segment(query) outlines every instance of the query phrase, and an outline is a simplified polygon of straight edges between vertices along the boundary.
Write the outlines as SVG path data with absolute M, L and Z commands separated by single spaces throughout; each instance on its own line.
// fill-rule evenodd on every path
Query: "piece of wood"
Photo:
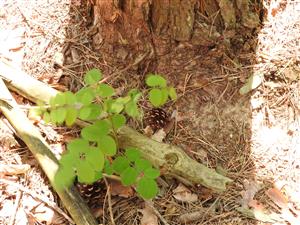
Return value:
M 226 183 L 230 182 L 230 179 L 203 165 L 192 159 L 179 147 L 155 141 L 139 133 L 133 129 L 127 126 L 123 126 L 118 133 L 118 137 L 119 145 L 123 148 L 130 147 L 134 147 L 140 149 L 143 156 L 149 160 L 156 168 L 160 168 L 166 175 L 170 175 L 176 178 L 180 177 L 194 184 L 200 184 L 206 187 L 214 190 L 219 192 L 226 190 Z
M 59 167 L 58 161 L 54 155 L 51 151 L 49 146 L 41 135 L 38 130 L 28 119 L 24 112 L 20 109 L 10 93 L 6 87 L 2 79 L 0 77 L 0 110 L 8 120 L 12 126 L 13 126 L 19 137 L 23 140 L 39 163 L 39 164 L 47 176 L 52 186 L 58 194 L 64 205 L 72 217 L 74 221 L 77 225 L 95 225 L 97 224 L 89 209 L 81 198 L 78 192 L 72 187 L 69 189 L 66 188 L 62 190 L 56 187 L 54 180 L 54 177 Z M 27 83 L 21 80 L 20 82 Z
M 218 173 L 214 170 L 210 169 L 194 160 L 189 157 L 183 150 L 178 147 L 158 142 L 148 138 L 127 126 L 123 126 L 118 133 L 118 137 L 120 141 L 121 147 L 136 147 L 140 149 L 144 157 L 149 160 L 157 168 L 161 168 L 169 174 L 176 178 L 186 180 L 193 184 L 199 184 L 218 192 L 226 191 L 226 184 L 232 181 L 232 180 Z M 26 97 L 30 94 L 30 98 L 35 102 L 39 100 L 43 101 L 48 100 L 53 96 L 54 96 L 59 92 L 52 89 L 50 90 L 47 85 L 33 79 L 28 75 L 15 69 L 15 71 L 11 76 L 7 77 L 2 73 L 0 68 L 0 75 L 5 76 L 3 77 L 12 80 L 8 83 L 9 87 L 14 86 L 14 89 L 23 88 L 19 93 Z M 43 92 L 43 94 L 34 95 L 28 92 L 25 84 L 30 86 L 30 88 L 35 87 L 35 93 Z M 80 126 L 84 126 L 86 123 L 82 121 L 78 121 Z M 40 96 L 44 96 L 42 100 Z M 29 82 L 22 82 L 26 80 Z M 3 66 L 3 62 L 0 67 Z

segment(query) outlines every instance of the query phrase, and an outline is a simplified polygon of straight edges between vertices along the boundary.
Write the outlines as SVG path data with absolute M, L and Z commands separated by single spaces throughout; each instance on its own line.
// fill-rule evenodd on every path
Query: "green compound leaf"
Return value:
M 139 174 L 134 168 L 130 167 L 129 167 L 123 171 L 120 176 L 121 178 L 122 184 L 126 186 L 131 185 L 135 183 Z
M 80 90 L 75 94 L 77 101 L 83 104 L 84 105 L 89 105 L 94 100 L 95 96 L 93 89 L 89 87 L 85 87 Z
M 78 161 L 74 160 L 74 156 L 77 155 L 72 153 L 74 152 L 67 151 L 69 152 L 65 153 L 62 155 L 60 160 L 59 161 L 60 167 L 69 168 L 74 168 L 76 166 L 77 162 Z
M 88 106 L 91 110 L 90 113 L 87 119 L 88 120 L 94 120 L 98 118 L 101 113 L 102 109 L 100 105 L 96 104 L 91 104 Z
M 177 99 L 177 95 L 176 90 L 174 87 L 170 87 L 169 90 L 169 95 L 171 99 L 171 100 L 175 101 Z
M 102 152 L 99 148 L 94 147 L 90 147 L 90 149 L 86 155 L 86 159 L 90 164 L 95 171 L 102 171 L 102 170 L 104 166 L 104 156 Z
M 115 173 L 120 174 L 127 168 L 130 166 L 130 162 L 127 158 L 123 156 L 121 156 L 117 157 L 114 161 L 113 160 L 112 167 Z
M 99 132 L 102 132 L 100 128 L 93 124 L 83 128 L 81 131 L 81 135 L 85 140 L 92 141 L 98 141 L 100 137 Z
M 84 106 L 80 109 L 79 114 L 79 118 L 83 120 L 94 120 L 98 118 L 98 117 L 101 113 L 102 109 L 100 105 L 96 104 L 89 104 L 91 105 Z
M 95 174 L 94 181 L 95 181 L 99 180 L 103 178 L 103 174 L 102 171 L 96 171 Z
M 163 95 L 161 90 L 156 88 L 152 88 L 154 89 L 150 90 L 149 95 L 149 99 L 152 105 L 156 107 L 160 106 L 162 102 Z
M 43 119 L 45 123 L 49 123 L 51 120 L 51 118 L 49 112 L 44 112 L 43 117 Z
M 146 78 L 146 84 L 150 87 L 162 87 L 162 88 L 167 86 L 167 82 L 166 82 L 165 78 L 161 77 L 163 76 L 151 74 Z
M 78 181 L 81 183 L 91 184 L 95 181 L 96 173 L 96 172 L 89 163 L 88 161 L 84 160 L 82 160 L 77 166 L 76 168 L 77 170 Z
M 135 162 L 135 166 L 139 173 L 140 172 L 144 172 L 146 169 L 151 168 L 152 168 L 152 167 L 151 163 L 147 160 L 139 158 L 139 160 L 138 158 Z
M 107 121 L 103 120 L 99 121 L 97 121 L 93 124 L 85 127 L 81 130 L 81 136 L 85 139 L 89 141 L 99 141 L 102 137 L 103 136 L 107 135 L 110 129 L 110 125 Z
M 55 175 L 54 179 L 54 183 L 57 189 L 60 190 L 64 189 L 66 187 L 70 187 L 74 182 L 76 175 L 74 169 L 70 167 L 60 167 L 56 174 Z
M 130 90 L 128 94 L 132 100 L 133 102 L 137 103 L 139 99 L 142 95 L 142 93 L 136 89 L 131 89 L 133 90 Z
M 144 177 L 147 178 L 154 179 L 160 176 L 160 174 L 159 170 L 153 168 L 149 168 L 145 170 L 144 173 Z
M 105 120 L 101 120 L 97 121 L 93 124 L 100 130 L 98 134 L 100 136 L 107 135 L 109 132 L 111 128 L 111 125 L 109 121 Z
M 96 84 L 102 77 L 102 74 L 100 70 L 98 69 L 90 69 L 92 70 L 88 71 L 84 77 L 84 80 L 85 84 L 90 85 Z
M 158 191 L 158 187 L 155 181 L 152 179 L 146 178 L 144 177 L 140 179 L 137 184 L 137 191 L 140 195 L 142 197 L 145 199 L 151 199 L 155 197 L 157 195 Z
M 124 105 L 119 99 L 119 98 L 115 100 L 113 99 L 109 99 L 105 101 L 105 105 L 106 109 L 107 112 L 114 113 L 118 114 L 119 113 L 124 109 Z
M 58 121 L 59 115 L 59 111 L 56 109 L 52 109 L 50 113 L 50 119 L 52 124 L 56 124 Z
M 125 126 L 126 120 L 126 119 L 124 115 L 120 114 L 116 114 L 112 116 L 111 119 L 113 128 L 116 130 L 123 126 L 124 124 Z
M 79 110 L 79 114 L 78 117 L 83 120 L 87 120 L 89 116 L 91 113 L 91 107 L 90 109 L 89 105 L 85 106 L 84 106 Z
M 140 114 L 137 104 L 133 101 L 128 102 L 125 106 L 125 112 L 130 116 L 134 118 L 139 116 Z
M 113 168 L 111 164 L 108 160 L 105 160 L 103 172 L 107 174 L 108 175 L 112 175 L 114 171 L 113 172 Z
M 169 93 L 167 88 L 162 88 L 161 90 L 162 96 L 161 100 L 160 105 L 164 105 L 167 101 L 168 99 Z
M 60 166 L 59 169 L 55 175 L 54 182 L 59 188 L 68 187 L 72 185 L 74 181 L 75 177 L 76 173 L 75 175 L 74 167 L 76 163 L 76 160 L 74 160 L 74 155 L 69 152 L 64 154 L 63 154 L 59 162 Z
M 130 101 L 131 99 L 131 97 L 130 96 L 127 96 L 123 97 L 119 97 L 114 101 L 123 105 L 124 105 Z
M 81 160 L 81 155 L 88 152 L 90 146 L 88 141 L 80 138 L 78 138 L 71 141 L 67 144 L 68 154 L 72 155 L 74 161 L 75 160 Z
M 74 124 L 76 120 L 78 113 L 78 111 L 76 109 L 72 108 L 67 108 L 66 111 L 66 115 L 65 122 L 67 126 L 70 126 Z
M 106 156 L 112 156 L 116 154 L 117 148 L 115 140 L 110 136 L 106 135 L 108 136 L 102 136 L 98 142 L 98 146 L 101 150 Z
M 76 103 L 76 99 L 75 94 L 69 91 L 68 91 L 64 93 L 65 97 L 65 100 L 67 105 L 74 105 Z
M 114 89 L 110 86 L 106 84 L 99 84 L 97 88 L 96 87 L 96 92 L 99 96 L 104 98 L 106 97 L 110 97 L 114 95 L 115 94 Z
M 55 107 L 55 96 L 54 96 L 50 98 L 49 103 L 49 104 L 51 108 Z
M 61 107 L 55 110 L 58 112 L 56 112 L 56 116 L 57 116 L 56 120 L 58 124 L 62 124 L 64 121 L 66 117 L 67 112 L 66 108 Z
M 51 107 L 60 106 L 62 106 L 66 104 L 66 95 L 65 97 L 64 93 L 58 93 L 57 95 L 50 99 L 50 103 Z
M 135 148 L 128 148 L 125 150 L 125 154 L 128 159 L 133 162 L 134 161 L 135 161 L 141 157 L 141 154 L 139 150 Z

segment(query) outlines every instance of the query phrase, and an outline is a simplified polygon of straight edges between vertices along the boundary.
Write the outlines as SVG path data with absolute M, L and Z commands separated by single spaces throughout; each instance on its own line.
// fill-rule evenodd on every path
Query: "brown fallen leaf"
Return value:
M 275 188 L 271 188 L 269 189 L 265 192 L 268 197 L 278 206 L 282 209 L 286 209 L 288 206 L 288 200 L 279 189 Z
M 295 225 L 300 224 L 300 218 L 298 218 L 299 216 L 296 211 L 292 208 L 289 207 L 288 200 L 286 196 L 278 189 L 274 187 L 269 189 L 265 192 L 268 197 L 281 209 L 281 217 L 285 219 L 287 221 L 292 225 Z
M 132 197 L 134 195 L 134 191 L 133 190 L 130 186 L 126 186 L 122 185 L 120 181 L 112 179 L 108 179 L 108 182 L 111 188 L 110 191 L 112 196 L 118 196 L 126 198 Z
M 256 200 L 251 200 L 248 204 L 249 207 L 251 207 L 257 211 L 261 211 L 265 210 L 263 205 Z
M 253 199 L 255 195 L 261 188 L 259 184 L 252 180 L 244 180 L 244 190 L 241 192 L 242 198 L 240 203 L 243 208 L 247 208 L 248 207 L 250 202 L 254 200 Z
M 147 204 L 145 204 L 145 208 L 140 210 L 139 210 L 143 215 L 141 219 L 141 225 L 158 225 L 158 219 L 155 213 L 151 207 Z M 151 204 L 150 202 L 149 204 Z
M 189 189 L 182 184 L 180 183 L 177 187 L 177 188 L 173 190 L 173 197 L 178 200 L 184 202 L 194 202 L 198 200 L 198 196 L 190 191 Z

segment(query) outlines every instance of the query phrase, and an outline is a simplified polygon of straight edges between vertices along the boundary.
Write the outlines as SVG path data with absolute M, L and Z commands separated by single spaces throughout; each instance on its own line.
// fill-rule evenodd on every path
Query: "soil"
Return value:
M 102 52 L 94 48 L 94 32 L 91 19 L 91 5 L 85 1 L 75 0 L 51 1 L 41 0 L 37 3 L 33 2 L 4 0 L 0 4 L 0 59 L 8 59 L 29 74 L 57 89 L 76 91 L 82 87 L 82 76 L 88 70 L 96 67 L 102 70 L 107 82 L 115 87 L 120 95 L 132 88 L 139 88 L 146 94 L 144 79 L 148 71 L 163 74 L 171 85 L 177 88 L 178 98 L 177 102 L 169 102 L 163 109 L 170 113 L 176 112 L 176 121 L 173 129 L 164 141 L 181 147 L 195 160 L 233 179 L 226 192 L 217 194 L 199 185 L 187 189 L 197 195 L 197 201 L 192 202 L 176 200 L 173 192 L 181 181 L 162 177 L 162 181 L 165 185 L 159 196 L 153 200 L 153 206 L 162 217 L 157 224 L 179 224 L 180 215 L 200 212 L 200 216 L 190 224 L 293 224 L 299 224 L 300 196 L 300 157 L 299 96 L 300 52 L 299 41 L 300 17 L 299 4 L 295 3 L 274 5 L 268 4 L 264 21 L 258 29 L 239 28 L 229 41 L 223 40 L 212 46 L 194 46 L 186 42 L 174 44 L 168 54 L 163 54 L 157 57 L 155 66 L 146 67 L 147 63 L 142 61 L 142 66 L 125 63 L 122 59 L 126 53 L 119 48 L 116 52 L 116 57 L 110 54 L 116 50 L 108 48 Z M 58 198 L 49 185 L 47 180 L 28 149 L 21 141 L 17 139 L 2 116 L 0 122 L 0 166 L 30 165 L 22 173 L 6 174 L 0 170 L 0 224 L 22 224 L 24 220 L 31 224 L 69 224 L 65 217 L 47 204 L 47 200 L 65 211 Z M 143 213 L 144 202 L 133 193 L 117 193 L 112 196 L 112 210 L 116 224 L 140 224 Z M 66 142 L 77 135 L 78 128 L 70 129 L 40 124 L 39 128 L 57 155 L 64 151 Z M 100 223 L 111 224 L 109 210 L 105 201 L 106 186 L 103 181 L 102 201 L 94 212 L 99 215 Z M 241 95 L 240 90 L 247 82 L 247 78 L 258 74 L 264 77 L 257 88 Z M 261 213 L 276 212 L 280 219 L 250 216 L 237 210 L 242 205 Z M 143 123 L 130 121 L 130 125 L 143 132 Z M 284 207 L 288 208 L 294 214 L 292 219 L 281 212 Z M 20 96 L 15 95 L 20 104 L 32 104 Z M 267 194 L 272 189 L 277 191 L 274 199 Z M 141 103 L 141 107 L 146 110 L 149 106 L 144 99 Z M 281 196 L 284 200 L 285 206 L 279 204 Z M 30 192 L 35 193 L 42 198 L 33 197 Z

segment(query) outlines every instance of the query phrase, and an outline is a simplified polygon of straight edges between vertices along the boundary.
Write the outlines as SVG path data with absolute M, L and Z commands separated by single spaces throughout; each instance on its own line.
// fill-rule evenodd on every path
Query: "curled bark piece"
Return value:
M 226 190 L 226 184 L 232 181 L 232 180 L 218 173 L 214 170 L 210 169 L 194 160 L 189 157 L 181 148 L 167 144 L 157 142 L 148 138 L 136 131 L 126 126 L 125 126 L 120 129 L 118 136 L 120 140 L 121 147 L 136 147 L 140 149 L 144 157 L 152 162 L 155 167 L 161 168 L 173 177 L 185 179 L 194 184 L 200 184 L 213 190 L 219 192 Z M 58 92 L 46 85 L 34 79 L 28 75 L 22 72 L 21 73 L 15 70 L 15 72 L 10 74 L 7 78 L 11 81 L 7 84 L 14 87 L 14 89 L 23 89 L 19 93 L 26 97 L 30 94 L 30 99 L 36 102 L 39 100 L 43 101 L 48 100 Z M 37 94 L 29 93 L 32 88 L 34 88 Z M 5 74 L 2 74 L 0 68 L 0 75 L 5 76 Z M 81 120 L 80 126 L 84 126 Z M 24 82 L 25 80 L 29 82 Z

